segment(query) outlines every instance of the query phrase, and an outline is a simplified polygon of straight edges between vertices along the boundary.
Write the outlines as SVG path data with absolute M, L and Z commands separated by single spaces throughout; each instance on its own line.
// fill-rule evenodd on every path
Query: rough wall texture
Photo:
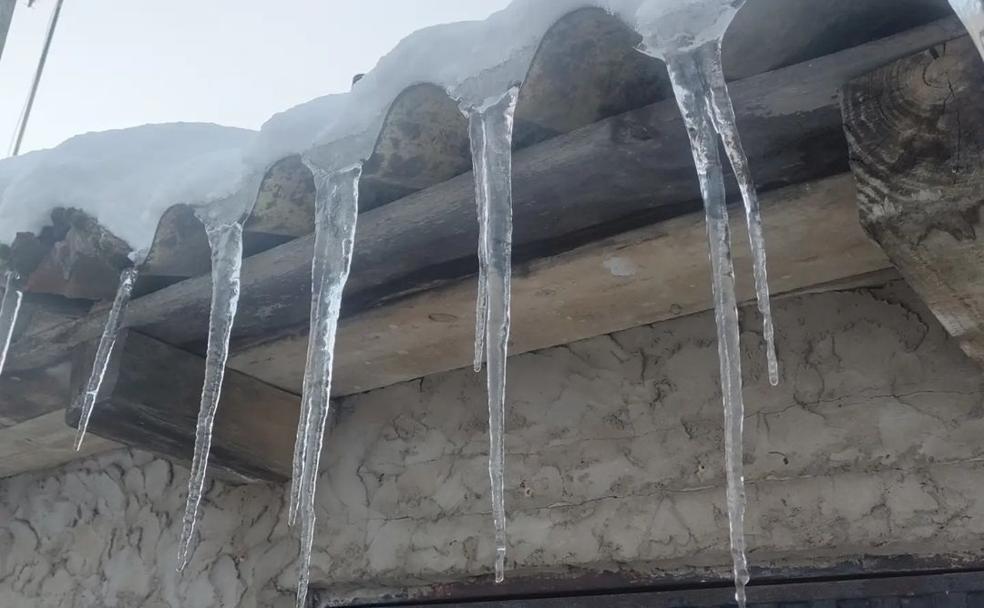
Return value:
M 744 327 L 750 559 L 760 572 L 871 565 L 883 558 L 926 562 L 984 561 L 984 466 L 982 377 L 903 284 L 885 288 L 789 298 L 775 304 L 783 382 L 777 389 L 768 386 L 757 319 L 746 311 Z M 728 568 L 721 420 L 713 321 L 707 313 L 512 358 L 510 365 L 507 490 L 512 578 L 612 573 L 625 579 L 725 574 Z M 235 487 L 216 482 L 209 493 L 202 528 L 204 537 L 189 571 L 179 578 L 172 568 L 187 473 L 150 456 L 118 452 L 49 473 L 0 481 L 0 606 L 289 606 L 296 544 L 283 523 L 283 487 Z M 463 369 L 349 398 L 339 405 L 325 454 L 313 579 L 329 589 L 323 598 L 377 597 L 447 582 L 487 583 L 492 554 L 487 469 L 483 377 Z

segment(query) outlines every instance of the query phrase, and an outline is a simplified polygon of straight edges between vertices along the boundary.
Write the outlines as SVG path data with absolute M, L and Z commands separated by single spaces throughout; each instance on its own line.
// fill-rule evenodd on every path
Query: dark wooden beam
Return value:
M 119 337 L 89 425 L 89 432 L 100 437 L 156 453 L 173 460 L 189 462 L 192 457 L 204 370 L 204 359 L 129 330 Z M 228 370 L 224 380 L 221 400 L 215 422 L 210 463 L 216 470 L 244 478 L 282 481 L 290 476 L 294 441 L 299 409 L 299 398 L 238 372 Z M 80 415 L 77 397 L 84 389 L 92 363 L 94 344 L 76 350 L 72 370 L 72 399 L 66 417 L 69 426 L 77 427 Z
M 853 81 L 845 87 L 843 99 L 845 128 L 850 146 L 852 168 L 858 184 L 858 205 L 863 226 L 969 356 L 984 365 L 984 159 L 984 65 L 970 39 L 965 37 L 905 58 Z
M 699 312 L 711 308 L 710 275 L 703 213 L 694 213 L 515 267 L 512 289 L 513 309 L 510 353 L 518 354 Z M 475 287 L 473 280 L 465 280 L 343 319 L 337 340 L 333 389 L 336 395 L 356 393 L 468 365 L 472 357 Z M 775 191 L 763 196 L 762 209 L 774 295 L 811 288 L 836 289 L 844 283 L 834 283 L 889 268 L 888 261 L 876 245 L 866 238 L 857 221 L 854 183 L 848 173 Z M 301 390 L 307 343 L 306 331 L 256 345 L 234 354 L 229 366 L 289 390 Z M 736 265 L 741 270 L 749 268 L 743 214 L 737 208 L 732 219 Z M 754 297 L 749 271 L 738 274 L 739 297 Z
M 561 250 L 695 208 L 698 195 L 685 132 L 673 101 L 665 101 L 607 119 L 516 153 L 514 164 L 514 187 L 516 258 L 519 262 Z M 733 83 L 732 90 L 755 175 L 765 189 L 801 182 L 847 169 L 839 106 L 839 91 L 845 82 L 899 57 L 961 35 L 965 31 L 953 18 L 818 59 Z M 353 271 L 346 294 L 347 314 L 460 278 L 473 272 L 477 233 L 471 175 L 464 175 L 360 215 Z M 234 348 L 242 348 L 280 333 L 287 335 L 302 331 L 308 320 L 312 237 L 305 236 L 245 260 Z M 209 317 L 210 278 L 202 275 L 134 300 L 126 323 L 169 343 L 200 348 Z M 13 345 L 8 369 L 42 367 L 64 356 L 69 347 L 98 337 L 106 316 L 98 314 L 22 338 Z

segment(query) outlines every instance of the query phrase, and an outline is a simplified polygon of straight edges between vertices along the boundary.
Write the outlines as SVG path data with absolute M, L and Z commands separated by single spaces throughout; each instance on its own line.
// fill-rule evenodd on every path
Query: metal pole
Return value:
M 46 38 L 34 77 L 29 95 L 20 119 L 19 125 L 16 133 L 16 137 L 12 146 L 11 156 L 18 155 L 30 116 L 40 81 L 46 62 L 48 54 L 64 0 L 57 0 L 56 4 L 49 22 Z
M 0 0 L 0 59 L 2 57 L 6 39 L 16 2 L 16 0 Z

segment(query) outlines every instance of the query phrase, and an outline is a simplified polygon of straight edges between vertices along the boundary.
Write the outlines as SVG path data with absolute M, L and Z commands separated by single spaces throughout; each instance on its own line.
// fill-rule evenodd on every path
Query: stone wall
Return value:
M 775 303 L 782 384 L 768 387 L 758 321 L 749 309 L 743 310 L 750 560 L 758 574 L 984 562 L 984 425 L 981 375 L 903 284 L 882 288 L 788 298 Z M 649 581 L 726 575 L 729 565 L 723 483 L 722 424 L 713 318 L 707 313 L 514 357 L 509 365 L 507 502 L 510 544 L 507 581 Z M 142 453 L 116 452 L 51 472 L 0 481 L 0 606 L 289 606 L 297 545 L 284 523 L 284 487 L 213 484 L 207 496 L 201 542 L 189 570 L 180 578 L 173 569 L 186 477 L 185 471 Z M 312 579 L 325 589 L 322 600 L 448 593 L 447 583 L 487 591 L 492 557 L 483 376 L 461 369 L 342 400 L 326 443 Z

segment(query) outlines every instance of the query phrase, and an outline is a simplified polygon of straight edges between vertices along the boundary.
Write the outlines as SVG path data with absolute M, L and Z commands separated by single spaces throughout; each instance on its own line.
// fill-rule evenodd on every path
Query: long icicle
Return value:
M 745 495 L 743 469 L 743 426 L 744 412 L 740 358 L 739 329 L 725 187 L 716 134 L 713 127 L 712 93 L 699 54 L 708 50 L 698 49 L 691 52 L 669 55 L 666 59 L 676 98 L 688 130 L 704 202 L 712 272 L 712 284 L 717 331 L 722 397 L 724 407 L 727 496 L 731 549 L 737 601 L 741 608 L 746 606 L 745 587 L 749 580 L 744 533 Z
M 512 195 L 511 158 L 513 119 L 519 88 L 514 87 L 493 103 L 471 110 L 469 114 L 477 202 L 480 222 L 479 260 L 486 268 L 480 282 L 476 327 L 482 327 L 484 318 L 490 441 L 489 468 L 496 553 L 495 566 L 495 582 L 503 582 L 507 546 L 504 495 L 504 468 L 505 452 L 504 439 L 506 366 L 510 325 L 512 222 Z M 476 364 L 481 364 L 477 353 Z M 476 335 L 476 347 L 480 340 Z
M 23 295 L 16 285 L 18 277 L 16 272 L 9 270 L 4 273 L 4 289 L 2 299 L 0 303 L 0 373 L 2 373 L 20 309 Z
M 984 0 L 949 0 L 952 7 L 968 31 L 983 60 L 984 58 Z
M 744 204 L 749 242 L 752 258 L 758 308 L 763 319 L 763 333 L 766 350 L 768 373 L 771 385 L 776 386 L 779 382 L 778 362 L 775 349 L 774 326 L 771 310 L 765 243 L 762 226 L 759 199 L 739 134 L 734 110 L 722 67 L 721 41 L 717 40 L 693 51 L 700 64 L 700 68 L 709 86 L 713 123 L 723 143 L 738 183 Z
M 76 451 L 80 450 L 85 436 L 91 415 L 109 363 L 111 354 L 115 345 L 138 272 L 135 267 L 130 267 L 121 272 L 119 285 L 95 354 L 93 366 L 84 391 L 81 397 L 81 412 L 75 444 Z
M 223 223 L 206 221 L 206 231 L 211 250 L 212 272 L 212 292 L 205 374 L 196 432 L 196 438 L 178 558 L 178 570 L 182 571 L 187 565 L 197 522 L 212 438 L 212 430 L 221 392 L 228 352 L 230 338 L 238 305 L 240 286 L 240 273 L 242 262 L 242 224 L 238 222 Z
M 330 407 L 333 355 L 343 291 L 349 275 L 354 245 L 358 206 L 358 186 L 361 175 L 361 165 L 340 171 L 330 172 L 309 164 L 315 176 L 316 202 L 315 247 L 312 269 L 312 322 L 309 335 L 308 368 L 305 373 L 303 402 L 307 411 L 302 413 L 297 436 L 304 441 L 295 446 L 295 454 L 301 450 L 299 477 L 292 482 L 292 510 L 300 519 L 300 556 L 298 568 L 297 608 L 303 608 L 306 602 L 311 556 L 316 519 L 315 504 L 316 490 L 323 440 Z

